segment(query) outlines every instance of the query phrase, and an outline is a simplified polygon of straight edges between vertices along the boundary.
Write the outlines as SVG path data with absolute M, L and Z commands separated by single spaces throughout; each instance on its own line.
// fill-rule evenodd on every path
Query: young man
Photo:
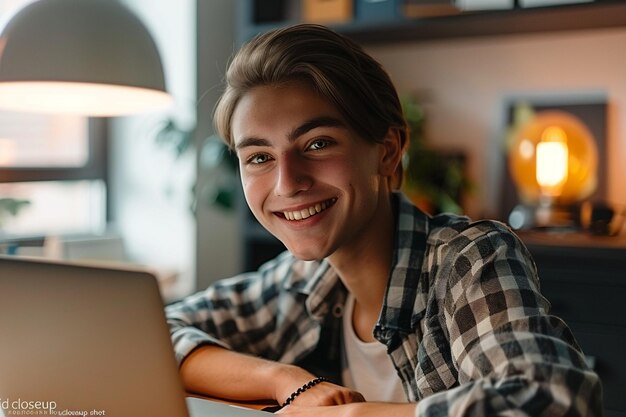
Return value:
M 356 44 L 322 26 L 300 25 L 263 34 L 246 44 L 234 58 L 227 73 L 226 88 L 214 114 L 217 130 L 238 155 L 242 183 L 247 202 L 258 221 L 285 244 L 289 250 L 255 272 L 222 281 L 166 309 L 183 382 L 190 391 L 231 399 L 273 399 L 286 406 L 280 411 L 289 416 L 399 416 L 498 415 L 593 416 L 602 414 L 599 378 L 585 366 L 584 358 L 565 323 L 548 313 L 549 303 L 540 295 L 535 267 L 525 247 L 504 225 L 490 221 L 472 222 L 465 217 L 447 215 L 427 216 L 395 191 L 402 176 L 401 159 L 408 135 L 397 94 L 386 72 Z

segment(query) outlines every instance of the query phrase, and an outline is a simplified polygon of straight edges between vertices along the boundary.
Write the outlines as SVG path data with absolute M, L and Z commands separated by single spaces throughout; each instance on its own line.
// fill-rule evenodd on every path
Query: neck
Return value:
M 358 242 L 349 248 L 343 248 L 329 257 L 329 261 L 350 293 L 355 297 L 355 311 L 373 327 L 381 311 L 392 263 L 395 222 L 391 201 L 388 195 L 381 201 L 380 208 L 367 229 L 362 232 L 354 241 Z

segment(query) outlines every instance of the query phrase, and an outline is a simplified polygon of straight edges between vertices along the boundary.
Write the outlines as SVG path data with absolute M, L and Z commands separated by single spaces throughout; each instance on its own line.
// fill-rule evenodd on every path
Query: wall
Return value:
M 387 69 L 401 92 L 417 92 L 419 96 L 427 97 L 428 137 L 438 147 L 466 150 L 470 160 L 470 175 L 480 183 L 480 188 L 469 200 L 468 211 L 473 216 L 491 216 L 496 214 L 503 158 L 501 153 L 502 127 L 505 119 L 503 106 L 504 98 L 519 95 L 528 96 L 559 95 L 574 96 L 605 95 L 609 103 L 608 159 L 609 169 L 608 197 L 611 203 L 626 206 L 626 189 L 623 185 L 626 171 L 626 29 L 606 29 L 548 34 L 514 35 L 498 37 L 461 39 L 378 46 L 367 48 Z
M 198 140 L 200 141 L 214 133 L 212 122 L 212 112 L 223 86 L 223 80 L 228 60 L 233 53 L 235 28 L 234 21 L 235 2 L 231 0 L 198 0 L 198 52 L 198 117 Z M 240 239 L 239 223 L 236 214 L 200 203 L 197 210 L 197 288 L 201 289 L 218 279 L 234 275 L 240 271 L 242 245 Z M 199 185 L 211 179 L 199 173 Z
M 122 233 L 128 254 L 133 261 L 177 273 L 180 285 L 171 296 L 187 292 L 193 287 L 195 276 L 195 222 L 190 209 L 192 198 L 192 186 L 195 179 L 195 153 L 191 152 L 177 161 L 172 151 L 156 145 L 154 135 L 165 118 L 171 116 L 184 127 L 193 127 L 195 120 L 196 85 L 195 28 L 196 5 L 194 0 L 163 1 L 145 0 L 124 0 L 126 4 L 135 11 L 148 27 L 154 37 L 163 59 L 167 87 L 176 100 L 171 109 L 163 112 L 115 119 L 111 122 L 112 147 L 110 160 L 112 199 L 112 215 L 116 228 Z

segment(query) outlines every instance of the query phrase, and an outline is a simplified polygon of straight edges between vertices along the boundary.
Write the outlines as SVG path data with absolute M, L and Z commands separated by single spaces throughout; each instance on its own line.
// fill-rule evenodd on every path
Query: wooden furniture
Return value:
M 562 318 L 572 330 L 581 347 L 601 379 L 603 385 L 605 417 L 626 417 L 626 239 L 613 237 L 594 237 L 582 234 L 552 234 L 536 232 L 521 234 L 520 236 L 532 254 L 538 269 L 542 294 L 552 303 L 552 313 Z

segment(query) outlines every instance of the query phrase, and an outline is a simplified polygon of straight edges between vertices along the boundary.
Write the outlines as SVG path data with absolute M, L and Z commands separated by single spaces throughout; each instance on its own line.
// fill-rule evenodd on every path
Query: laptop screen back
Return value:
M 126 416 L 177 417 L 186 415 L 184 399 L 164 317 L 162 303 L 155 277 L 146 272 L 100 268 L 0 257 L 0 407 L 6 415 Z

